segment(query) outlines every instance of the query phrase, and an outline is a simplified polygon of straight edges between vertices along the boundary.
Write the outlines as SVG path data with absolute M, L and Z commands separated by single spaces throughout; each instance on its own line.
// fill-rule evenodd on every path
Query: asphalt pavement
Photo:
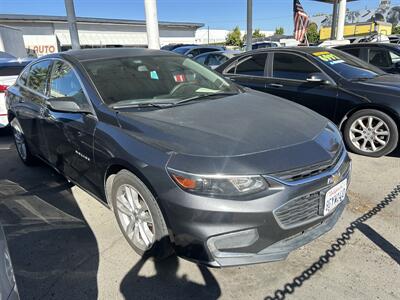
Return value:
M 350 202 L 335 228 L 317 240 L 295 251 L 284 261 L 256 265 L 219 269 L 211 269 L 174 257 L 162 262 L 141 260 L 133 251 L 120 233 L 112 212 L 79 188 L 73 186 L 50 168 L 42 164 L 32 167 L 25 167 L 19 160 L 10 136 L 0 132 L 0 222 L 5 232 L 21 299 L 238 299 L 400 299 L 400 150 L 388 157 L 376 159 L 353 155 L 353 172 L 349 194 Z

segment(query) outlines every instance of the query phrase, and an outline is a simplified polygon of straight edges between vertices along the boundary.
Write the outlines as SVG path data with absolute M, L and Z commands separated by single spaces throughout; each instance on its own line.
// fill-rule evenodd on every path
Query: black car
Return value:
M 314 47 L 295 47 L 253 51 L 237 56 L 221 65 L 216 70 L 237 83 L 244 86 L 288 99 L 305 106 L 319 113 L 334 122 L 342 131 L 348 148 L 354 152 L 364 155 L 378 157 L 392 152 L 398 144 L 398 130 L 400 122 L 400 76 L 389 74 L 365 62 L 339 50 Z
M 331 122 L 308 109 L 276 97 L 253 91 L 245 91 L 216 73 L 186 57 L 169 52 L 140 49 L 97 49 L 64 52 L 43 57 L 28 66 L 21 74 L 15 85 L 8 89 L 7 100 L 8 113 L 19 155 L 26 164 L 31 164 L 35 158 L 40 158 L 114 210 L 117 221 L 126 239 L 138 253 L 163 257 L 171 253 L 172 248 L 183 257 L 213 266 L 238 265 L 284 259 L 290 251 L 316 238 L 333 227 L 347 203 L 346 191 L 349 183 L 351 164 L 338 130 Z
M 361 59 L 381 69 L 386 72 L 396 74 L 400 73 L 400 45 L 387 43 L 361 43 L 357 44 L 354 44 L 339 46 L 335 48 L 343 51 Z

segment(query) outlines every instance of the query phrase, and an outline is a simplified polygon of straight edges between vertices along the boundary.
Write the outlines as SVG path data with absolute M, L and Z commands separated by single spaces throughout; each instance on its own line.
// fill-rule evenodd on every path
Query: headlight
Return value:
M 175 182 L 185 191 L 193 193 L 211 196 L 232 197 L 253 194 L 266 190 L 268 188 L 268 184 L 262 176 L 237 176 L 215 175 L 199 175 L 168 169 L 170 175 Z

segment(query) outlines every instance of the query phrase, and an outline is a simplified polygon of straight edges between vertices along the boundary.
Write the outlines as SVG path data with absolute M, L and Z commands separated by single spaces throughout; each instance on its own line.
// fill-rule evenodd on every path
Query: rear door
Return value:
M 265 91 L 266 85 L 266 64 L 268 56 L 268 53 L 258 53 L 240 57 L 236 62 L 236 63 L 224 72 L 224 76 L 229 77 L 230 79 L 238 84 L 257 90 L 261 91 Z
M 59 60 L 55 60 L 50 74 L 49 87 L 49 96 L 48 103 L 53 100 L 62 101 L 74 101 L 84 112 L 61 112 L 53 111 L 50 106 L 46 106 L 42 122 L 48 155 L 46 159 L 59 170 L 63 172 L 66 176 L 75 181 L 90 191 L 95 192 L 89 174 L 93 167 L 93 145 L 94 133 L 97 123 L 97 119 L 94 114 L 87 113 L 87 111 L 93 111 L 92 107 L 85 93 L 79 77 L 70 64 L 64 61 Z
M 27 74 L 27 78 L 24 77 L 25 75 L 20 78 L 18 94 L 16 98 L 18 99 L 16 114 L 17 119 L 21 126 L 31 151 L 41 156 L 45 155 L 46 149 L 43 144 L 40 123 L 43 116 L 43 111 L 45 107 L 45 102 L 47 98 L 48 86 L 48 76 L 52 61 L 48 60 L 42 60 L 32 65 Z
M 298 54 L 285 52 L 274 52 L 273 56 L 270 60 L 268 79 L 266 83 L 266 90 L 267 92 L 290 100 L 307 107 L 315 111 L 332 120 L 334 119 L 336 106 L 337 102 L 338 90 L 336 85 L 332 80 L 330 84 L 318 82 L 309 82 L 308 80 L 313 76 L 317 76 L 329 80 L 329 77 L 319 68 L 309 60 Z

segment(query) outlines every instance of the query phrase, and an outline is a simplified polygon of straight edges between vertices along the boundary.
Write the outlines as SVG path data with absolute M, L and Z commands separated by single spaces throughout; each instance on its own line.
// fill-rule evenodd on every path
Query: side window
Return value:
M 391 67 L 391 61 L 389 53 L 390 52 L 384 49 L 374 48 L 369 50 L 369 63 L 370 63 L 378 67 L 383 67 L 383 68 L 387 67 Z
M 206 61 L 206 65 L 211 66 L 217 66 L 221 64 L 226 61 L 225 56 L 218 54 L 211 54 L 208 56 L 208 60 Z
M 33 90 L 45 95 L 47 94 L 47 82 L 49 70 L 51 65 L 51 61 L 47 60 L 45 60 L 37 63 L 31 66 L 30 70 L 29 75 L 27 86 Z
M 200 50 L 198 49 L 194 49 L 187 54 L 188 56 L 191 55 L 191 57 L 195 57 L 199 55 L 200 54 Z
M 19 81 L 22 85 L 26 85 L 27 84 L 28 76 L 30 68 L 26 68 L 20 75 L 19 77 Z
M 253 76 L 264 76 L 264 73 L 267 56 L 269 54 L 256 54 L 246 59 L 241 62 L 239 62 L 236 68 L 236 74 L 246 75 Z
M 286 53 L 274 53 L 273 70 L 273 77 L 278 78 L 297 80 L 305 80 L 311 76 L 311 74 L 320 73 L 322 72 L 319 69 L 305 59 L 297 55 L 290 54 Z
M 49 90 L 49 94 L 51 98 L 69 97 L 82 109 L 90 109 L 89 103 L 88 103 L 84 93 L 81 85 L 72 68 L 67 64 L 60 61 L 55 62 L 51 72 Z
M 360 57 L 360 49 L 358 48 L 351 48 L 349 49 L 343 49 L 342 51 L 346 52 L 347 53 L 356 57 Z
M 200 56 L 195 59 L 196 61 L 197 62 L 203 64 L 205 64 L 205 61 L 207 57 L 207 55 L 202 55 Z
M 395 64 L 399 62 L 400 60 L 400 56 L 397 54 L 391 51 L 389 52 L 390 54 L 392 64 Z

